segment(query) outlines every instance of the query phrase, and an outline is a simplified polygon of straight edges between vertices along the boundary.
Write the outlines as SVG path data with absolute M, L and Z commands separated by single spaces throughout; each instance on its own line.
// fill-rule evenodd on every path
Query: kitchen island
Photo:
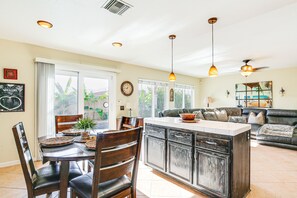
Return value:
M 212 197 L 232 197 L 236 198 L 245 197 L 250 190 L 250 125 L 245 124 L 200 120 L 199 122 L 193 123 L 184 123 L 180 118 L 165 117 L 161 118 L 145 118 L 144 141 L 144 156 L 145 164 L 187 185 Z

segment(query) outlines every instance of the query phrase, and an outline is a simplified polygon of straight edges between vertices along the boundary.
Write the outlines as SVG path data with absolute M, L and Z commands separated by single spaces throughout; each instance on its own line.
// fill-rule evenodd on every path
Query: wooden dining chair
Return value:
M 59 115 L 55 116 L 55 123 L 56 133 L 60 132 L 61 131 L 73 128 L 75 124 L 76 124 L 78 120 L 83 118 L 83 115 L 81 114 L 77 115 Z
M 139 117 L 130 117 L 122 116 L 119 123 L 118 130 L 122 130 L 126 129 L 135 128 L 139 126 L 143 126 L 143 118 Z
M 119 123 L 117 131 L 118 130 L 123 130 L 135 128 L 141 126 L 143 126 L 143 118 L 139 117 L 128 117 L 122 116 Z M 93 167 L 94 169 L 94 160 L 89 160 L 88 163 L 88 172 L 90 172 Z M 117 130 L 109 130 L 111 131 L 106 131 L 107 133 L 109 132 L 113 132 Z
M 142 136 L 142 127 L 138 127 L 136 128 L 106 133 L 98 133 L 96 141 L 96 149 L 94 171 L 76 178 L 70 181 L 72 197 L 93 198 L 97 197 L 104 198 L 116 197 L 120 198 L 128 196 L 136 198 L 136 184 L 139 160 Z
M 26 136 L 23 124 L 21 121 L 20 123 L 16 124 L 12 129 L 14 137 L 22 168 L 26 184 L 28 196 L 30 198 L 43 194 L 50 194 L 54 191 L 58 191 L 60 182 L 60 165 L 57 163 L 45 166 L 39 169 L 35 169 L 34 163 Z M 79 167 L 76 162 L 71 162 L 70 165 L 69 176 L 69 180 L 81 175 L 83 175 Z

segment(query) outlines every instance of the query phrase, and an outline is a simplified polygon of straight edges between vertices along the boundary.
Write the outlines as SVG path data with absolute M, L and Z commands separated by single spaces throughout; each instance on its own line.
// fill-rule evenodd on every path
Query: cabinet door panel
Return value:
M 165 140 L 159 139 L 154 137 L 146 136 L 146 149 L 145 147 L 146 153 L 146 163 L 155 168 L 162 170 L 162 171 L 166 171 L 165 167 L 166 161 L 165 162 L 166 155 Z
M 197 185 L 202 187 L 216 194 L 221 197 L 226 197 L 228 194 L 228 183 L 229 175 L 228 177 L 229 171 L 229 156 L 215 153 L 207 151 L 196 149 L 196 157 L 197 179 Z
M 173 175 L 182 179 L 188 182 L 192 183 L 192 156 L 192 147 L 183 145 L 178 143 L 168 142 L 168 172 Z

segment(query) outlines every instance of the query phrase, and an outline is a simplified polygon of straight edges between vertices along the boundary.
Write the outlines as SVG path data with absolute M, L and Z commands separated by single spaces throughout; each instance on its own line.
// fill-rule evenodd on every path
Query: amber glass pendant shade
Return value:
M 172 71 L 169 76 L 169 81 L 175 81 L 176 79 L 176 77 L 174 73 Z
M 208 73 L 209 77 L 217 77 L 218 75 L 218 70 L 217 69 L 213 64 L 210 68 Z
M 212 65 L 209 70 L 208 75 L 210 77 L 217 77 L 218 75 L 218 71 L 216 67 L 214 65 L 214 38 L 213 23 L 214 25 L 217 21 L 217 18 L 215 17 L 211 17 L 213 18 L 208 19 L 208 23 L 212 25 Z
M 176 79 L 176 77 L 173 71 L 173 41 L 176 37 L 176 35 L 169 35 L 169 39 L 171 40 L 171 56 L 172 54 L 171 59 L 171 72 L 168 78 L 170 82 L 171 81 L 175 81 Z

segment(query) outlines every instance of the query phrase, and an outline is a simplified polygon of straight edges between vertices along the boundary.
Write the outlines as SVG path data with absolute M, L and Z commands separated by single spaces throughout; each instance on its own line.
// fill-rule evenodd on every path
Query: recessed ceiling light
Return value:
M 51 23 L 47 21 L 42 20 L 38 20 L 37 23 L 39 26 L 46 28 L 52 28 L 53 27 L 52 23 Z
M 122 47 L 122 43 L 118 42 L 114 42 L 111 44 L 115 47 Z

